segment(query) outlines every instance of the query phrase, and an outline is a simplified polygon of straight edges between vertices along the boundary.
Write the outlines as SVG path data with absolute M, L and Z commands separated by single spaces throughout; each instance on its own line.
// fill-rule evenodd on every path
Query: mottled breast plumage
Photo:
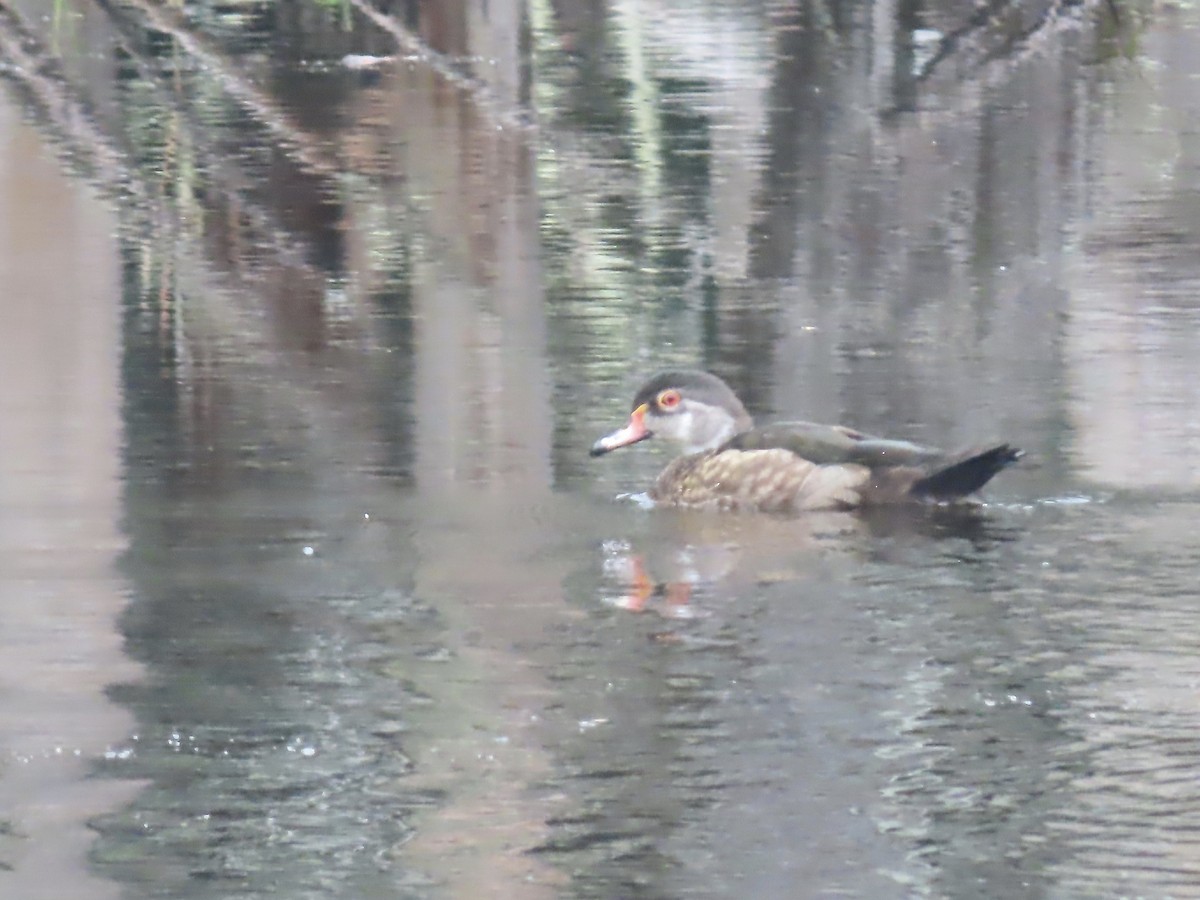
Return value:
M 725 449 L 689 455 L 673 461 L 658 477 L 652 495 L 656 501 L 669 505 L 731 509 L 750 509 L 775 512 L 854 508 L 861 503 L 860 489 L 870 481 L 870 470 L 860 465 L 817 465 L 784 449 L 746 450 Z

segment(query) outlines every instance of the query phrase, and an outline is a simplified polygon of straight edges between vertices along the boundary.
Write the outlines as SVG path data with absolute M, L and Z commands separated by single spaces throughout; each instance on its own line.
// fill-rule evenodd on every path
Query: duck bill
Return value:
M 644 420 L 648 405 L 642 404 L 633 411 L 626 426 L 597 440 L 590 450 L 590 455 L 594 457 L 603 455 L 613 450 L 633 444 L 651 437 L 654 433 L 646 428 Z

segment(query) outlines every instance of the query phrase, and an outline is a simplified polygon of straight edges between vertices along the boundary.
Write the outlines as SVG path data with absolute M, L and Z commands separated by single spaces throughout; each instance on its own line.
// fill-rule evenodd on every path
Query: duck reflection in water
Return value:
M 856 568 L 865 560 L 891 562 L 929 551 L 930 545 L 951 542 L 967 545 L 965 553 L 988 553 L 998 544 L 1016 539 L 1020 530 L 997 520 L 981 505 L 876 507 L 856 512 L 820 512 L 794 518 L 774 515 L 716 516 L 697 510 L 665 509 L 655 516 L 653 532 L 604 542 L 602 550 L 604 577 L 615 589 L 605 597 L 613 606 L 633 612 L 653 611 L 666 618 L 690 618 L 703 614 L 693 601 L 699 598 L 714 600 L 717 593 L 738 597 L 754 586 L 804 581 L 816 582 L 835 577 L 834 572 L 847 562 Z M 964 552 L 955 550 L 953 558 L 960 559 Z

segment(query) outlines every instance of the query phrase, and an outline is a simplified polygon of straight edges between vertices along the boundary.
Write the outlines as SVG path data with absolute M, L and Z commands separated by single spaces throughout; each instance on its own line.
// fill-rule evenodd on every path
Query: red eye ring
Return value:
M 668 389 L 661 392 L 658 396 L 656 401 L 659 408 L 665 410 L 669 410 L 673 409 L 679 405 L 681 401 L 681 397 L 678 391 L 673 389 Z

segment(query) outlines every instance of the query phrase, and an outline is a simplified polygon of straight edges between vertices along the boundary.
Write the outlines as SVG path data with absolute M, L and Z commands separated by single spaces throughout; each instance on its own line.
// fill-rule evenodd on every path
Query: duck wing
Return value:
M 721 449 L 754 450 L 783 449 L 817 465 L 855 464 L 874 469 L 905 467 L 924 469 L 944 459 L 943 451 L 905 441 L 872 436 L 844 426 L 798 421 L 777 423 L 743 432 L 730 439 Z

